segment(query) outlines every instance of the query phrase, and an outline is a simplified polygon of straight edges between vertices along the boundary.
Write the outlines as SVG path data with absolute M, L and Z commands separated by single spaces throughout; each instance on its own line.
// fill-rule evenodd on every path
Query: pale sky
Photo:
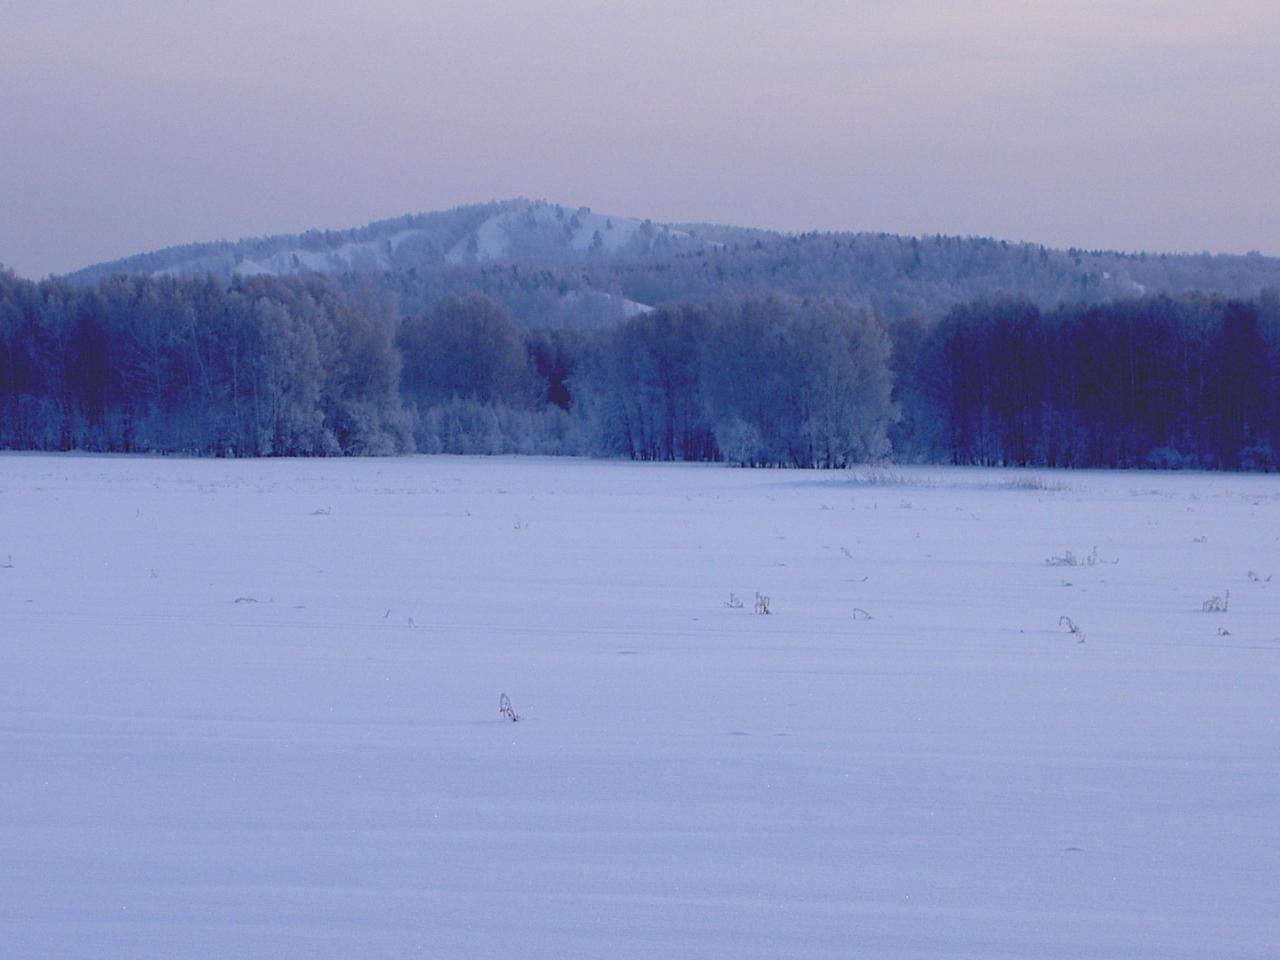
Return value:
M 183 242 L 361 225 L 378 218 L 524 195 L 654 220 L 708 221 L 777 228 L 986 235 L 1066 247 L 1280 253 L 1280 4 L 1272 0 L 1026 0 L 770 0 L 542 0 L 531 4 L 490 0 L 185 0 L 0 0 L 0 263 L 32 277 Z

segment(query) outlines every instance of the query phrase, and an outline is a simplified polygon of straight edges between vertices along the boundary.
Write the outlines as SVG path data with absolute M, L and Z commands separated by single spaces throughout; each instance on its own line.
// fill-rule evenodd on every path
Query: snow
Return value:
M 245 260 L 235 265 L 232 272 L 241 276 L 268 275 L 284 276 L 304 270 L 319 272 L 341 272 L 355 270 L 386 270 L 394 268 L 393 255 L 404 242 L 423 233 L 420 229 L 407 229 L 373 240 L 345 243 L 328 250 L 310 250 L 300 247 L 282 250 L 265 259 L 265 262 Z M 207 265 L 198 259 L 180 262 L 162 273 L 177 276 L 198 272 Z
M 655 311 L 655 307 L 621 296 L 592 290 L 584 294 L 584 291 L 570 290 L 561 297 L 561 301 L 571 306 L 576 306 L 585 296 L 596 299 L 606 304 L 616 303 L 621 314 L 624 318 L 629 319 Z
M 235 265 L 232 271 L 234 275 L 247 277 L 251 276 L 274 275 L 278 272 L 255 261 L 247 259 Z M 163 272 L 172 276 L 179 276 L 186 275 L 193 271 L 189 264 L 180 264 Z
M 578 211 L 579 226 L 569 241 L 574 250 L 589 251 L 598 233 L 604 251 L 610 253 L 616 252 L 627 244 L 642 225 L 642 221 L 633 218 L 615 217 L 582 211 Z M 654 229 L 665 229 L 660 226 Z M 681 232 L 678 236 L 685 237 Z
M 603 294 L 608 300 L 620 302 L 623 316 L 630 319 L 640 315 L 646 314 L 654 311 L 655 307 L 631 299 L 610 294 Z
M 405 957 L 1266 958 L 1280 941 L 1274 891 L 1280 860 L 1280 576 L 1280 489 L 1274 477 L 1191 474 L 1007 472 L 919 467 L 835 474 L 565 460 L 436 458 L 232 461 L 0 454 L 0 938 L 6 956 L 81 958 Z M 1205 614 L 1202 602 L 1229 589 L 1229 611 Z M 1069 550 L 1082 562 L 1097 545 L 1098 564 L 1048 565 Z M 496 710 L 504 691 L 523 719 L 513 724 Z M 771 597 L 771 615 L 751 613 L 756 591 Z M 1058 623 L 1065 615 L 1082 627 L 1083 644 Z
M 508 254 L 510 242 L 506 227 L 511 218 L 510 214 L 491 216 L 481 223 L 475 233 L 475 258 L 481 260 L 502 258 Z M 465 244 L 459 244 L 445 256 L 448 262 L 460 262 L 468 258 L 464 252 Z
M 536 204 L 495 214 L 481 223 L 473 237 L 455 244 L 446 255 L 446 263 L 505 259 L 512 255 L 513 235 L 518 236 L 528 232 L 530 220 L 551 236 L 563 236 L 568 247 L 581 253 L 590 250 L 598 233 L 603 252 L 616 253 L 627 245 L 646 222 L 633 218 L 594 213 L 585 208 L 576 209 L 545 204 Z M 689 239 L 691 234 L 659 224 L 652 224 L 652 229 L 670 238 Z

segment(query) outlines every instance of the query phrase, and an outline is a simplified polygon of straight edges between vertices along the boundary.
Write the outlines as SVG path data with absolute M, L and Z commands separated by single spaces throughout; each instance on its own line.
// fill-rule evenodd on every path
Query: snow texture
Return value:
M 937 468 L 831 474 L 568 460 L 438 458 L 226 461 L 3 454 L 0 459 L 0 953 L 13 958 L 694 957 L 773 958 L 1274 958 L 1280 938 L 1275 895 L 1280 856 L 1280 579 L 1280 488 L 1273 477 L 1184 474 L 1006 472 Z M 1204 613 L 1202 602 L 1229 589 L 1229 612 Z M 1050 557 L 1092 555 L 1096 564 L 1051 565 Z M 756 592 L 771 598 L 769 616 L 751 612 Z M 498 714 L 506 692 L 520 722 Z
M 445 257 L 448 263 L 500 260 L 519 254 L 518 244 L 513 246 L 512 238 L 532 230 L 541 230 L 550 235 L 563 236 L 566 247 L 580 253 L 588 252 L 598 240 L 600 253 L 615 254 L 627 247 L 646 223 L 638 219 L 591 212 L 586 208 L 573 209 L 544 204 L 534 204 L 520 209 L 503 211 L 488 218 L 478 227 L 473 236 L 455 245 Z M 690 240 L 692 234 L 663 224 L 649 224 L 651 229 L 669 239 Z

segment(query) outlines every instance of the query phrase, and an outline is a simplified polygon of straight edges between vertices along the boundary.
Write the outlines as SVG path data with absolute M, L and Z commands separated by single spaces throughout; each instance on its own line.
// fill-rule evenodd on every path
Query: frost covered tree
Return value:
M 603 450 L 639 459 L 684 460 L 724 459 L 745 465 L 840 466 L 887 453 L 886 429 L 893 417 L 888 339 L 883 329 L 866 313 L 834 301 L 789 302 L 771 298 L 706 307 L 668 306 L 618 326 L 589 356 L 576 383 Z
M 864 308 L 836 298 L 773 296 L 676 304 L 590 330 L 524 330 L 503 306 L 474 290 L 517 291 L 546 314 L 578 290 L 564 275 L 511 265 L 467 267 L 405 318 L 380 289 L 311 274 L 283 278 L 106 276 L 87 287 L 56 279 L 32 283 L 0 270 L 0 447 L 24 449 L 172 452 L 225 456 L 379 454 L 411 449 L 465 452 L 588 453 L 652 459 L 715 460 L 763 466 L 836 466 L 884 455 L 890 430 L 899 455 L 964 463 L 1276 470 L 1280 460 L 1280 292 L 1229 301 L 1205 294 L 1066 303 L 1047 310 L 1026 299 L 973 299 L 939 320 L 894 321 L 891 345 L 879 320 Z M 796 254 L 786 270 L 803 272 L 820 250 L 893 263 L 893 244 L 806 238 L 783 248 Z M 913 245 L 922 265 L 968 253 L 1008 265 L 1003 248 L 927 238 Z M 714 285 L 722 264 L 701 255 L 660 263 Z M 764 246 L 736 264 L 774 264 Z M 629 289 L 621 282 L 607 302 L 618 306 Z
M 840 301 L 814 300 L 790 303 L 774 299 L 730 305 L 719 309 L 714 334 L 714 348 L 704 351 L 704 408 L 722 457 L 741 464 L 837 467 L 882 457 L 888 453 L 887 429 L 896 415 L 891 399 L 892 379 L 888 364 L 890 345 L 886 331 L 869 314 Z
M 664 307 L 621 324 L 608 334 L 593 356 L 593 368 L 581 385 L 591 397 L 605 448 L 642 460 L 707 460 L 713 449 L 709 427 L 705 420 L 701 388 L 702 357 L 710 330 L 710 316 L 704 308 L 685 306 Z
M 549 402 L 548 381 L 537 378 L 526 333 L 511 320 L 504 306 L 486 297 L 475 295 L 463 299 L 446 298 L 434 310 L 403 321 L 397 338 L 403 361 L 400 385 L 402 395 L 414 411 L 416 444 L 423 451 L 491 454 L 511 452 L 560 454 L 583 452 L 583 442 L 564 407 L 568 406 L 567 393 L 561 406 Z M 568 362 L 553 338 L 541 338 L 544 360 L 553 367 Z
M 425 407 L 454 398 L 491 402 L 530 402 L 536 394 L 522 331 L 498 302 L 478 294 L 465 298 L 446 298 L 432 311 L 403 321 L 397 338 L 403 360 L 400 388 L 406 399 Z

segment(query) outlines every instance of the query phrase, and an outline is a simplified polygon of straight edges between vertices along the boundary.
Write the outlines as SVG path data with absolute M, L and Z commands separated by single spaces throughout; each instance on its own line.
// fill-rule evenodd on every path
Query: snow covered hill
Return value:
M 689 230 L 621 216 L 594 213 L 584 206 L 574 209 L 546 202 L 520 199 L 380 221 L 356 230 L 329 231 L 183 246 L 90 266 L 69 276 L 80 283 L 116 273 L 139 273 L 164 276 L 185 276 L 210 273 L 223 276 L 286 275 L 308 271 L 325 273 L 380 272 L 499 261 L 557 265 L 604 256 L 642 256 L 712 245 Z
M 181 277 L 208 274 L 224 278 L 318 272 L 337 276 L 363 298 L 374 293 L 407 313 L 432 308 L 443 296 L 482 293 L 501 301 L 518 321 L 531 326 L 606 325 L 631 312 L 666 302 L 782 296 L 839 298 L 869 308 L 888 319 L 940 317 L 956 304 L 984 299 L 1027 298 L 1042 308 L 1077 302 L 1098 303 L 1158 293 L 1255 298 L 1268 288 L 1280 289 L 1280 259 L 1257 256 L 1132 254 L 1109 251 L 1052 250 L 1036 244 L 975 237 L 907 236 L 879 233 L 782 233 L 730 226 L 665 224 L 547 202 L 517 199 L 382 220 L 361 228 L 180 246 L 88 267 L 67 277 L 74 283 L 91 283 L 116 274 Z M 569 293 L 600 297 L 601 310 L 585 312 L 562 299 Z

